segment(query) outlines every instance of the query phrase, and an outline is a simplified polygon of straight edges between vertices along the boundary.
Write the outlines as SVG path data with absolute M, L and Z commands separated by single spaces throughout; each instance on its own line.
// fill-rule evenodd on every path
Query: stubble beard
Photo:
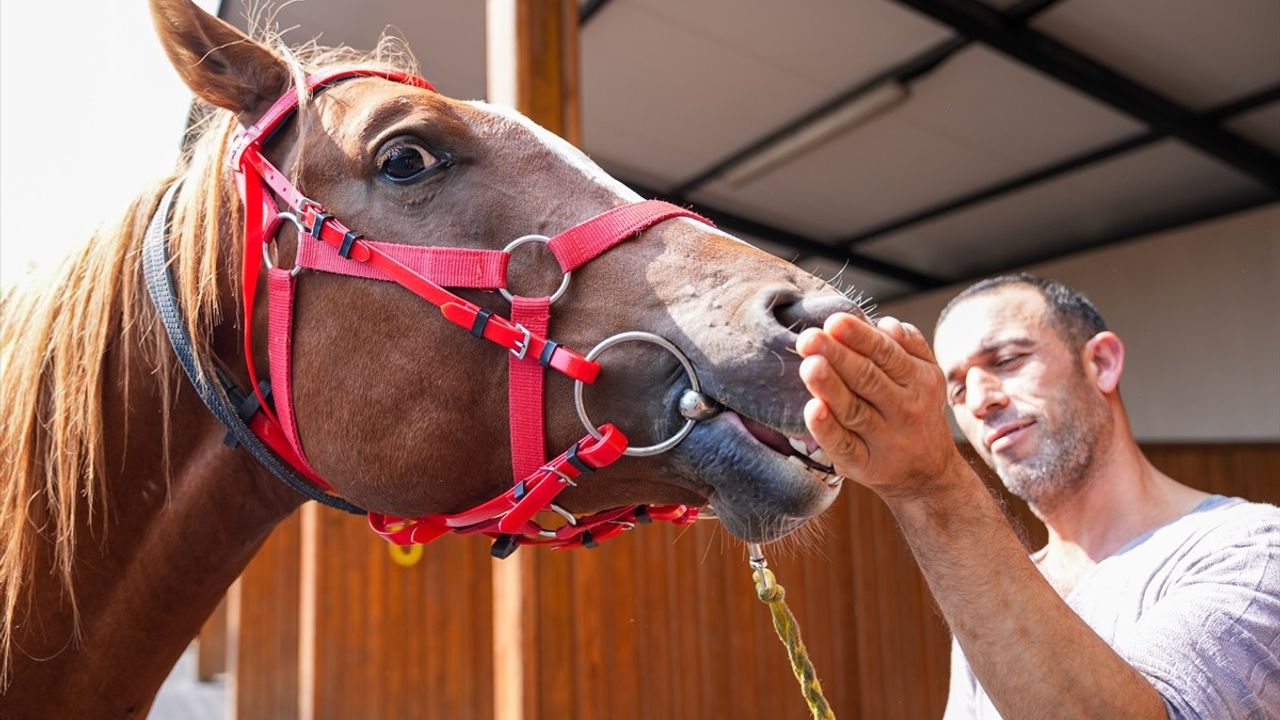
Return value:
M 993 467 L 1007 489 L 1031 505 L 1041 517 L 1049 515 L 1084 488 L 1098 458 L 1105 452 L 1108 435 L 1106 431 L 1109 417 L 1104 406 L 1091 400 L 1082 384 L 1083 378 L 1074 378 L 1070 388 L 1066 388 L 1056 403 L 1063 410 L 1053 422 L 1042 416 L 1035 417 L 1041 436 L 1039 446 L 1032 455 L 1013 461 L 1003 461 L 995 455 Z

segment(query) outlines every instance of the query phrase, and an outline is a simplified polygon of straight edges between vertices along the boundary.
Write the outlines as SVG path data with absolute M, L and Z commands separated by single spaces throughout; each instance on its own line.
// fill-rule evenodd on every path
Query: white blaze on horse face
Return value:
M 490 104 L 483 101 L 470 101 L 466 103 L 479 110 L 495 114 L 512 121 L 529 131 L 536 139 L 567 164 L 577 169 L 590 180 L 603 187 L 621 199 L 629 203 L 642 201 L 644 198 L 621 182 L 609 175 L 577 147 L 534 122 L 523 114 L 508 106 Z M 689 218 L 677 218 L 676 221 L 695 225 L 699 231 L 714 234 L 744 244 L 750 244 L 740 239 L 713 227 Z

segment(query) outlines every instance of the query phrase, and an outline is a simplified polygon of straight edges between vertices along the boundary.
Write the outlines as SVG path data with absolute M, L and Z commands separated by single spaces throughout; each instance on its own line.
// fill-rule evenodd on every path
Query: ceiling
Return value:
M 586 0 L 580 4 L 584 149 L 603 167 L 642 193 L 693 206 L 725 228 L 801 266 L 886 300 L 1275 201 L 1280 195 L 1280 4 L 1273 0 L 807 0 Z M 473 99 L 484 96 L 484 3 L 474 0 L 420 2 L 310 0 L 281 8 L 276 19 L 298 42 L 320 33 L 322 42 L 369 48 L 388 25 L 408 40 L 428 77 L 446 94 Z M 813 125 L 830 124 L 841 112 L 858 117 L 836 132 L 804 141 Z M 224 0 L 221 15 L 243 26 L 243 0 Z M 802 145 L 748 174 L 778 144 Z

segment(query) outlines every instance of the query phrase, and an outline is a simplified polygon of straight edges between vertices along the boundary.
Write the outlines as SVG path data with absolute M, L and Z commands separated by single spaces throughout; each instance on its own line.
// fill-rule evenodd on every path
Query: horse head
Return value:
M 797 375 L 796 334 L 838 311 L 859 312 L 854 302 L 820 280 L 701 221 L 681 217 L 660 222 L 574 271 L 566 292 L 553 305 L 549 337 L 582 352 L 618 332 L 641 330 L 668 339 L 690 360 L 706 394 L 725 410 L 700 422 L 678 446 L 662 455 L 625 459 L 564 490 L 557 502 L 575 514 L 639 503 L 710 504 L 729 531 L 752 542 L 780 537 L 829 506 L 840 486 L 805 429 L 801 410 L 808 397 Z M 394 283 L 306 271 L 297 277 L 292 343 L 296 427 L 310 464 L 342 497 L 379 513 L 408 517 L 456 511 L 500 494 L 512 486 L 507 403 L 507 355 L 457 329 L 429 304 Z M 508 108 L 462 100 L 381 77 L 354 77 L 317 90 L 263 146 L 263 153 L 301 192 L 366 237 L 397 246 L 433 246 L 496 250 L 525 235 L 551 236 L 640 198 L 571 145 Z M 152 0 L 153 12 L 164 47 L 181 77 L 197 96 L 250 126 L 300 81 L 300 65 L 183 0 Z M 592 419 L 615 423 L 639 446 L 671 436 L 686 422 L 676 407 L 689 382 L 677 357 L 649 345 L 626 343 L 601 354 L 599 380 L 583 394 Z M 552 449 L 570 446 L 584 433 L 574 408 L 572 380 L 549 372 L 546 379 L 546 438 Z M 514 249 L 508 271 L 513 293 L 546 296 L 561 282 L 562 272 L 539 245 Z M 276 259 L 284 267 L 295 261 L 303 237 L 287 224 L 276 239 Z M 217 329 L 211 350 L 230 367 L 244 362 L 232 333 Z M 456 294 L 503 316 L 508 304 L 493 292 L 471 289 Z M 243 311 L 259 328 L 267 325 L 265 302 Z M 254 347 L 258 366 L 265 366 L 266 348 Z M 226 267 L 238 267 L 239 257 L 226 257 Z M 223 168 L 224 192 L 233 180 Z

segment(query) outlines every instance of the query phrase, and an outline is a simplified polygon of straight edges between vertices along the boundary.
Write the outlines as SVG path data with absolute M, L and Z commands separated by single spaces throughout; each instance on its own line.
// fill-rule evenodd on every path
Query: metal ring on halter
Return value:
M 535 234 L 523 236 L 512 241 L 504 248 L 503 252 L 509 254 L 516 248 L 529 242 L 539 242 L 545 244 L 549 243 L 550 237 Z M 572 272 L 564 272 L 561 283 L 555 292 L 550 296 L 549 301 L 554 304 L 565 293 L 569 285 Z M 513 301 L 513 294 L 506 287 L 499 287 L 497 291 L 509 302 Z
M 621 343 L 633 341 L 648 342 L 663 348 L 676 357 L 690 381 L 691 389 L 700 392 L 700 385 L 692 364 L 676 345 L 660 336 L 642 331 L 628 331 L 609 337 L 597 344 L 586 356 L 587 361 L 594 361 L 604 350 Z M 685 424 L 675 434 L 663 441 L 653 445 L 637 447 L 628 447 L 623 454 L 628 456 L 639 457 L 658 455 L 675 447 L 691 432 L 697 421 L 687 418 Z M 589 433 L 596 439 L 600 439 L 602 435 L 587 414 L 583 396 L 584 383 L 580 380 L 575 380 L 574 389 L 575 406 L 580 420 Z
M 272 239 L 268 242 L 263 243 L 263 258 L 268 271 L 275 268 L 269 252 L 270 246 L 275 243 L 275 235 L 278 230 L 280 220 L 290 220 L 301 234 L 308 232 L 301 221 L 293 212 L 279 212 L 269 226 L 267 236 Z M 300 272 L 303 266 L 296 264 L 290 271 L 290 277 L 296 277 Z
M 554 503 L 549 503 L 548 509 L 564 518 L 569 526 L 576 526 L 578 520 L 573 514 Z M 552 530 L 548 530 L 538 525 L 538 535 L 545 538 L 555 538 L 559 537 L 558 531 Z

